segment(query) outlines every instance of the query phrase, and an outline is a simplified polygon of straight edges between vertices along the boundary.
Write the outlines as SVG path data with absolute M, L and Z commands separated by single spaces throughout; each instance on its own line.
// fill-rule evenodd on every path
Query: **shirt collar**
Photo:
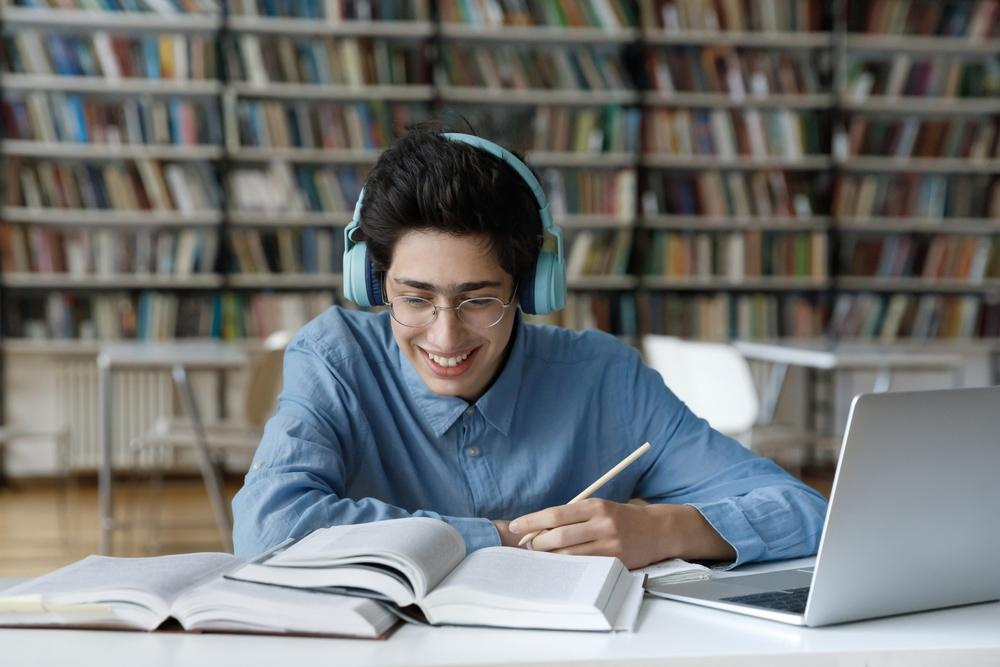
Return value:
M 523 374 L 525 351 L 525 325 L 519 313 L 513 331 L 514 340 L 507 360 L 498 378 L 482 397 L 476 402 L 476 406 L 489 424 L 504 436 L 508 435 Z M 399 366 L 405 383 L 412 397 L 436 436 L 440 437 L 446 433 L 469 407 L 468 403 L 459 397 L 438 395 L 431 391 L 410 362 L 396 344 Z

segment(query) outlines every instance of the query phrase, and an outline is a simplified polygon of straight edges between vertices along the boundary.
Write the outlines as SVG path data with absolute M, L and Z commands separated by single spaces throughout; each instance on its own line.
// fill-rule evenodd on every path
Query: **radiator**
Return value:
M 63 357 L 55 365 L 56 404 L 58 415 L 69 429 L 70 443 L 70 465 L 72 469 L 98 469 L 101 459 L 100 414 L 97 366 L 94 357 L 74 358 Z M 130 440 L 146 431 L 159 416 L 174 414 L 173 385 L 169 372 L 149 370 L 117 370 L 113 376 L 113 438 L 112 443 L 115 468 L 124 468 L 136 463 L 147 463 L 148 461 L 134 461 L 129 445 Z

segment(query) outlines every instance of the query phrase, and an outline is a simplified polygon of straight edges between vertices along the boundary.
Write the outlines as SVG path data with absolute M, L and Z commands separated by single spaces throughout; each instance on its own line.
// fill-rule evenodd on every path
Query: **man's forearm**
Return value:
M 658 538 L 657 551 L 660 555 L 659 559 L 675 558 L 729 561 L 736 559 L 736 552 L 730 544 L 726 542 L 696 508 L 687 505 L 665 504 L 650 504 L 643 508 L 649 515 L 651 526 Z

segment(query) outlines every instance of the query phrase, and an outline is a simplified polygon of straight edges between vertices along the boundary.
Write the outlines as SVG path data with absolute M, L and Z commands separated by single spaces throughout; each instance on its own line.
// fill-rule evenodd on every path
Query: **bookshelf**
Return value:
M 640 297 L 643 331 L 699 338 L 814 336 L 822 333 L 832 284 L 828 267 L 829 185 L 833 164 L 827 140 L 834 102 L 831 53 L 834 37 L 832 18 L 822 2 L 710 2 L 643 0 L 639 3 L 643 41 L 644 135 L 641 157 L 640 234 Z
M 6 178 L 0 217 L 2 333 L 7 348 L 45 346 L 34 338 L 78 340 L 141 336 L 221 336 L 254 340 L 281 326 L 297 326 L 339 298 L 341 237 L 366 172 L 403 125 L 435 115 L 473 128 L 523 153 L 544 181 L 556 220 L 566 229 L 569 296 L 566 311 L 545 319 L 573 327 L 598 326 L 632 341 L 645 331 L 708 338 L 834 335 L 885 340 L 1000 337 L 1000 38 L 997 3 L 981 0 L 934 3 L 921 0 L 585 0 L 533 1 L 441 0 L 264 2 L 257 0 L 134 0 L 135 12 L 48 8 L 4 0 L 3 155 Z
M 839 337 L 888 340 L 933 338 L 956 339 L 1000 337 L 1000 177 L 1000 143 L 996 140 L 1000 121 L 1000 7 L 994 2 L 930 3 L 875 3 L 869 8 L 852 2 L 843 16 L 842 38 L 837 48 L 843 79 L 838 94 L 842 121 L 835 134 L 832 153 L 838 168 L 833 207 L 836 243 L 840 253 L 835 272 L 836 298 L 829 329 Z

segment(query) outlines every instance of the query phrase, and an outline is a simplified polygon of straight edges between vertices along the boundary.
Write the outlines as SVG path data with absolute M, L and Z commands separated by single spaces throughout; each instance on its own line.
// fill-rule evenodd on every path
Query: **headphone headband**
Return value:
M 542 314 L 561 309 L 565 303 L 565 265 L 561 230 L 553 222 L 544 190 L 529 168 L 511 152 L 495 143 L 476 136 L 462 133 L 447 132 L 439 135 L 451 141 L 468 144 L 487 152 L 511 166 L 529 187 L 538 205 L 538 211 L 543 227 L 543 234 L 555 240 L 555 254 L 546 242 L 540 250 L 532 279 L 526 281 L 518 290 L 519 303 L 525 312 Z M 355 206 L 351 221 L 344 230 L 343 290 L 346 297 L 362 306 L 384 305 L 384 299 L 379 272 L 375 271 L 364 243 L 353 240 L 352 234 L 360 226 L 364 195 L 363 187 Z

